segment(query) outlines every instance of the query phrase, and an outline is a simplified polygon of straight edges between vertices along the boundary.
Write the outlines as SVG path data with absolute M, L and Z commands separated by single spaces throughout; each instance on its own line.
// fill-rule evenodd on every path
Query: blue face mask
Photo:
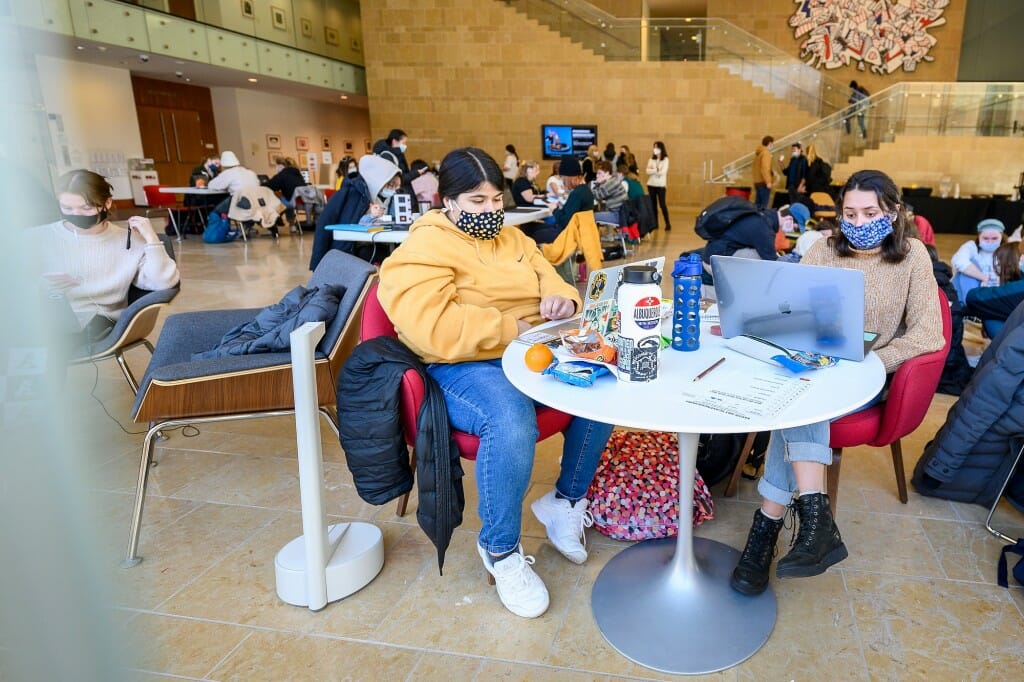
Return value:
M 840 223 L 841 231 L 855 249 L 866 250 L 878 247 L 888 235 L 893 233 L 892 218 L 888 215 L 883 215 L 867 223 L 858 226 L 843 218 Z
M 980 250 L 987 253 L 991 253 L 995 251 L 1000 246 L 1000 242 L 979 242 L 979 246 Z

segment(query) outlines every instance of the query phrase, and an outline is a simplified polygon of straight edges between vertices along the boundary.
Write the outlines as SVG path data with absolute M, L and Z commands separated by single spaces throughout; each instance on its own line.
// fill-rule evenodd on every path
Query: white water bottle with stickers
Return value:
M 656 268 L 649 266 L 625 266 L 622 271 L 622 278 L 617 290 L 617 302 L 619 321 L 617 348 L 617 364 L 619 380 L 630 382 L 648 382 L 657 378 L 660 343 L 661 294 L 660 279 Z

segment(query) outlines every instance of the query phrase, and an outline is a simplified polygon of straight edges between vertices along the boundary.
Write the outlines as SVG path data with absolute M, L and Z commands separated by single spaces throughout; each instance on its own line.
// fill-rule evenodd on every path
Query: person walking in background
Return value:
M 503 166 L 503 175 L 506 181 L 506 186 L 511 187 L 515 181 L 519 174 L 519 167 L 520 161 L 515 146 L 508 143 L 505 147 L 506 154 Z
M 867 101 L 870 95 L 867 90 L 858 84 L 856 80 L 851 80 L 849 85 L 851 92 L 848 101 L 850 105 L 850 114 L 856 116 L 862 138 L 866 139 L 867 132 L 865 119 L 866 115 Z M 845 129 L 847 134 L 851 133 L 850 116 L 844 119 Z
M 648 161 L 646 169 L 647 175 L 647 187 L 654 206 L 655 230 L 658 226 L 657 222 L 658 208 L 659 204 L 664 218 L 666 231 L 671 231 L 671 224 L 666 201 L 667 174 L 669 169 L 669 159 L 664 143 L 660 140 L 653 143 L 652 155 Z
M 752 178 L 755 191 L 755 205 L 759 210 L 768 208 L 771 190 L 775 176 L 771 156 L 774 140 L 773 136 L 764 136 L 760 145 L 755 152 L 752 170 Z
M 375 142 L 372 149 L 374 154 L 381 156 L 398 166 L 401 170 L 403 174 L 403 180 L 409 180 L 410 168 L 405 153 L 407 149 L 408 136 L 402 129 L 392 129 L 385 138 Z
M 806 194 L 806 187 L 805 182 L 809 166 L 807 158 L 803 156 L 802 147 L 799 142 L 794 142 L 791 147 L 791 156 L 788 164 L 781 169 L 787 180 L 786 187 L 789 194 L 790 205 L 799 202 L 801 194 Z M 780 156 L 780 167 L 784 158 Z

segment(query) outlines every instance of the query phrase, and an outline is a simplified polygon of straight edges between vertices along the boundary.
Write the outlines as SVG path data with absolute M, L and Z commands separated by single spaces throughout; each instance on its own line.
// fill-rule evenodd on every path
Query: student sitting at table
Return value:
M 547 588 L 532 567 L 535 559 L 524 554 L 521 543 L 522 507 L 531 479 L 537 436 L 535 403 L 511 385 L 501 368 L 502 352 L 518 335 L 544 320 L 569 318 L 580 310 L 581 301 L 575 287 L 562 281 L 534 244 L 515 227 L 505 226 L 502 199 L 504 180 L 500 166 L 481 149 L 464 148 L 451 151 L 441 163 L 439 191 L 445 208 L 428 212 L 413 224 L 408 237 L 381 266 L 378 296 L 401 341 L 420 357 L 443 392 L 451 427 L 480 437 L 475 469 L 481 522 L 477 550 L 487 572 L 495 578 L 499 598 L 510 612 L 529 619 L 544 614 L 549 602 Z M 576 417 L 567 428 L 555 487 L 530 505 L 555 548 L 575 564 L 587 560 L 583 528 L 590 522 L 585 495 L 613 426 Z
M 423 159 L 415 159 L 411 165 L 411 174 L 413 177 L 411 184 L 411 189 L 415 194 L 417 202 L 429 204 L 432 207 L 436 207 L 438 184 L 437 175 Z
M 559 173 L 565 187 L 569 193 L 562 206 L 552 211 L 553 221 L 539 229 L 535 230 L 531 235 L 538 244 L 552 243 L 566 227 L 571 219 L 577 212 L 594 210 L 595 204 L 594 196 L 589 185 L 583 182 L 583 173 L 579 160 L 573 157 L 567 157 L 559 161 Z
M 342 224 L 365 224 L 368 215 L 371 221 L 376 211 L 370 207 L 375 204 L 381 207 L 379 215 L 385 214 L 396 187 L 401 184 L 401 171 L 399 167 L 381 155 L 365 155 L 358 161 L 359 174 L 345 180 L 341 189 L 333 194 L 318 218 L 311 251 L 310 270 L 314 270 L 326 253 L 332 248 L 363 257 L 373 251 L 362 252 L 355 242 L 335 241 L 333 233 L 327 226 Z
M 522 163 L 519 169 L 518 176 L 512 184 L 512 195 L 516 206 L 527 207 L 542 206 L 546 204 L 546 194 L 536 186 L 536 180 L 540 172 L 539 164 L 531 159 Z
M 560 175 L 560 162 L 556 160 L 553 164 L 551 174 L 546 182 L 545 193 L 548 199 L 553 202 L 562 203 L 567 195 L 567 191 L 564 183 Z
M 619 225 L 619 208 L 628 200 L 628 189 L 622 178 L 614 174 L 610 162 L 603 160 L 596 163 L 596 179 L 592 189 L 594 198 L 601 202 L 602 210 L 595 213 L 595 221 L 605 223 Z
M 1005 242 L 1005 226 L 999 219 L 989 218 L 979 222 L 977 226 L 977 238 L 964 243 L 950 259 L 954 270 L 953 283 L 961 303 L 965 305 L 967 293 L 978 286 L 998 286 L 1000 282 L 994 268 L 993 255 L 997 248 Z
M 220 157 L 221 170 L 217 176 L 208 182 L 207 187 L 212 190 L 226 191 L 231 195 L 235 194 L 240 188 L 252 188 L 259 187 L 261 183 L 256 173 L 240 164 L 237 156 L 232 151 L 223 151 Z M 231 197 L 229 196 L 213 208 L 216 213 L 227 214 L 230 206 Z
M 854 173 L 842 189 L 839 200 L 841 221 L 838 233 L 816 242 L 803 257 L 802 264 L 858 269 L 865 274 L 865 329 L 879 333 L 874 349 L 890 377 L 905 360 L 943 348 L 944 340 L 937 288 L 929 255 L 921 242 L 907 236 L 908 221 L 896 183 L 881 171 L 865 170 Z M 787 506 L 795 507 L 800 526 L 791 550 L 778 563 L 775 574 L 780 578 L 808 577 L 818 575 L 848 556 L 826 494 L 825 469 L 832 461 L 829 421 L 772 431 L 762 477 L 757 487 L 763 502 L 756 512 L 743 553 L 731 577 L 732 588 L 746 595 L 761 594 L 768 586 L 770 568 Z
M 294 160 L 288 157 L 278 156 L 274 158 L 276 174 L 264 184 L 274 192 L 286 207 L 284 214 L 286 221 L 289 225 L 295 221 L 295 212 L 293 202 L 295 188 L 309 184 L 303 177 Z

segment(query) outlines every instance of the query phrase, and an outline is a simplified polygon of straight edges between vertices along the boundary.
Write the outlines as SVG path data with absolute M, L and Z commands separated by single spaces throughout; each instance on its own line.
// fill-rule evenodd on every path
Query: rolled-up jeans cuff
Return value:
M 828 446 L 813 442 L 790 442 L 786 444 L 787 450 L 787 458 L 790 462 L 807 461 L 828 465 L 832 464 L 832 450 Z
M 764 498 L 784 507 L 788 506 L 792 501 L 794 492 L 784 490 L 772 484 L 762 477 L 758 483 L 757 489 L 759 494 Z

